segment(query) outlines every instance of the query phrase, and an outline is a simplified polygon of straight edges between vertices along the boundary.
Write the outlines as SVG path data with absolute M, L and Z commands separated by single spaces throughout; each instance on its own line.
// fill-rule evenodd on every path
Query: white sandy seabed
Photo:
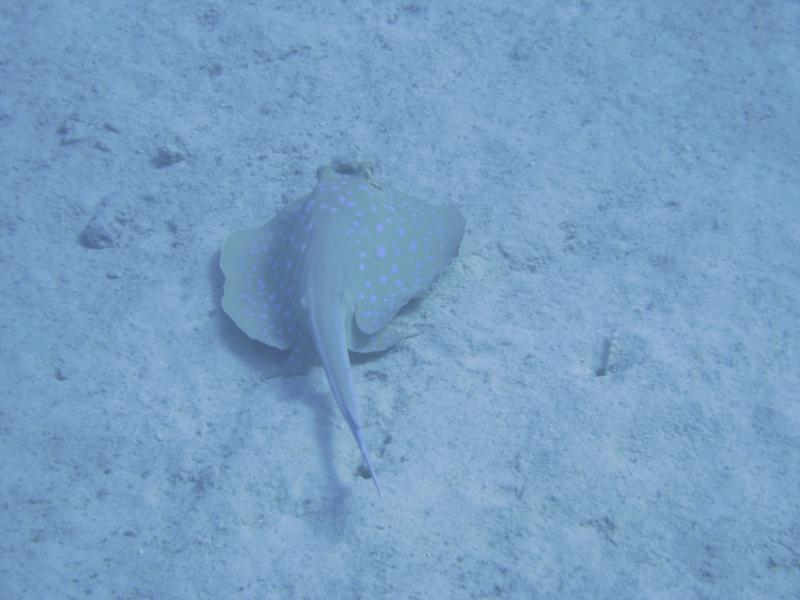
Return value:
M 4 599 L 678 599 L 798 599 L 800 595 L 800 7 L 797 2 L 414 2 L 370 0 L 298 2 L 37 2 L 5 0 L 0 6 L 0 597 Z M 373 158 L 379 178 L 414 196 L 459 206 L 468 223 L 460 255 L 425 300 L 399 318 L 410 338 L 391 351 L 353 366 L 366 434 L 385 495 L 358 474 L 359 455 L 319 368 L 300 378 L 265 379 L 270 352 L 240 333 L 220 308 L 219 248 L 230 231 L 258 225 L 313 186 L 316 167 L 347 151 Z

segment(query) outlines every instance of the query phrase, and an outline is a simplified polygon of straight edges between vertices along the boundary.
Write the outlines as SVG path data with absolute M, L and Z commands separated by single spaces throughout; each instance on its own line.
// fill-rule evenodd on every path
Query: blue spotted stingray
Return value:
M 222 304 L 227 314 L 249 337 L 286 352 L 284 361 L 272 374 L 302 373 L 313 365 L 321 363 L 338 406 L 357 443 L 370 477 L 381 493 L 363 438 L 348 353 L 371 353 L 387 349 L 400 340 L 388 325 L 405 303 L 423 294 L 456 255 L 466 226 L 462 214 L 454 207 L 429 205 L 373 180 L 366 164 L 336 164 L 318 168 L 318 183 L 311 193 L 293 202 L 262 227 L 233 233 L 224 244 L 220 263 L 226 279 Z

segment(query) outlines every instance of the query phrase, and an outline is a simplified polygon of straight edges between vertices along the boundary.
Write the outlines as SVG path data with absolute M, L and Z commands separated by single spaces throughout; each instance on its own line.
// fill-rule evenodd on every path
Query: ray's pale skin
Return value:
M 451 206 L 434 206 L 405 195 L 370 178 L 371 169 L 363 163 L 336 163 L 318 168 L 318 183 L 311 193 L 293 202 L 262 227 L 233 233 L 224 244 L 220 263 L 226 279 L 222 302 L 224 310 L 249 337 L 287 352 L 285 360 L 272 374 L 302 373 L 315 364 L 322 363 L 334 398 L 357 443 L 366 466 L 379 494 L 380 488 L 364 442 L 347 351 L 366 353 L 386 350 L 399 340 L 388 324 L 411 298 L 424 294 L 456 255 L 466 226 L 462 214 Z

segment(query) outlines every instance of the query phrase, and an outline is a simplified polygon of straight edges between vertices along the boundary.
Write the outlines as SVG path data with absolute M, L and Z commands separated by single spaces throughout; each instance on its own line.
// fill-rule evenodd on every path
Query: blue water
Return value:
M 377 0 L 219 3 L 29 2 L 0 2 L 0 598 L 221 599 L 565 599 L 800 599 L 800 406 L 800 5 L 796 2 L 386 2 Z M 231 232 L 261 225 L 315 187 L 317 168 L 340 156 L 357 156 L 373 166 L 371 176 L 434 205 L 456 205 L 467 221 L 460 252 L 426 297 L 414 301 L 394 322 L 402 342 L 384 353 L 353 359 L 353 385 L 360 402 L 363 436 L 383 493 L 378 497 L 320 367 L 298 376 L 272 377 L 284 356 L 242 333 L 221 308 L 220 247 Z

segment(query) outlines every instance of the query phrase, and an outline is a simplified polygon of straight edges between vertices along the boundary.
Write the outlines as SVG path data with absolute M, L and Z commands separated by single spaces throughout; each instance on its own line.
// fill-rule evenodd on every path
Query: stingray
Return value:
M 264 226 L 232 233 L 223 246 L 220 263 L 225 279 L 222 303 L 224 310 L 244 333 L 256 340 L 285 352 L 282 361 L 267 371 L 270 376 L 305 373 L 312 365 L 321 363 L 339 409 L 355 439 L 369 475 L 380 495 L 380 488 L 364 442 L 348 353 L 372 353 L 386 350 L 400 340 L 389 324 L 401 308 L 412 299 L 423 295 L 457 254 L 466 224 L 456 207 L 430 205 L 373 180 L 369 166 L 364 163 L 334 162 L 317 170 L 318 182 L 311 193 L 292 202 Z

